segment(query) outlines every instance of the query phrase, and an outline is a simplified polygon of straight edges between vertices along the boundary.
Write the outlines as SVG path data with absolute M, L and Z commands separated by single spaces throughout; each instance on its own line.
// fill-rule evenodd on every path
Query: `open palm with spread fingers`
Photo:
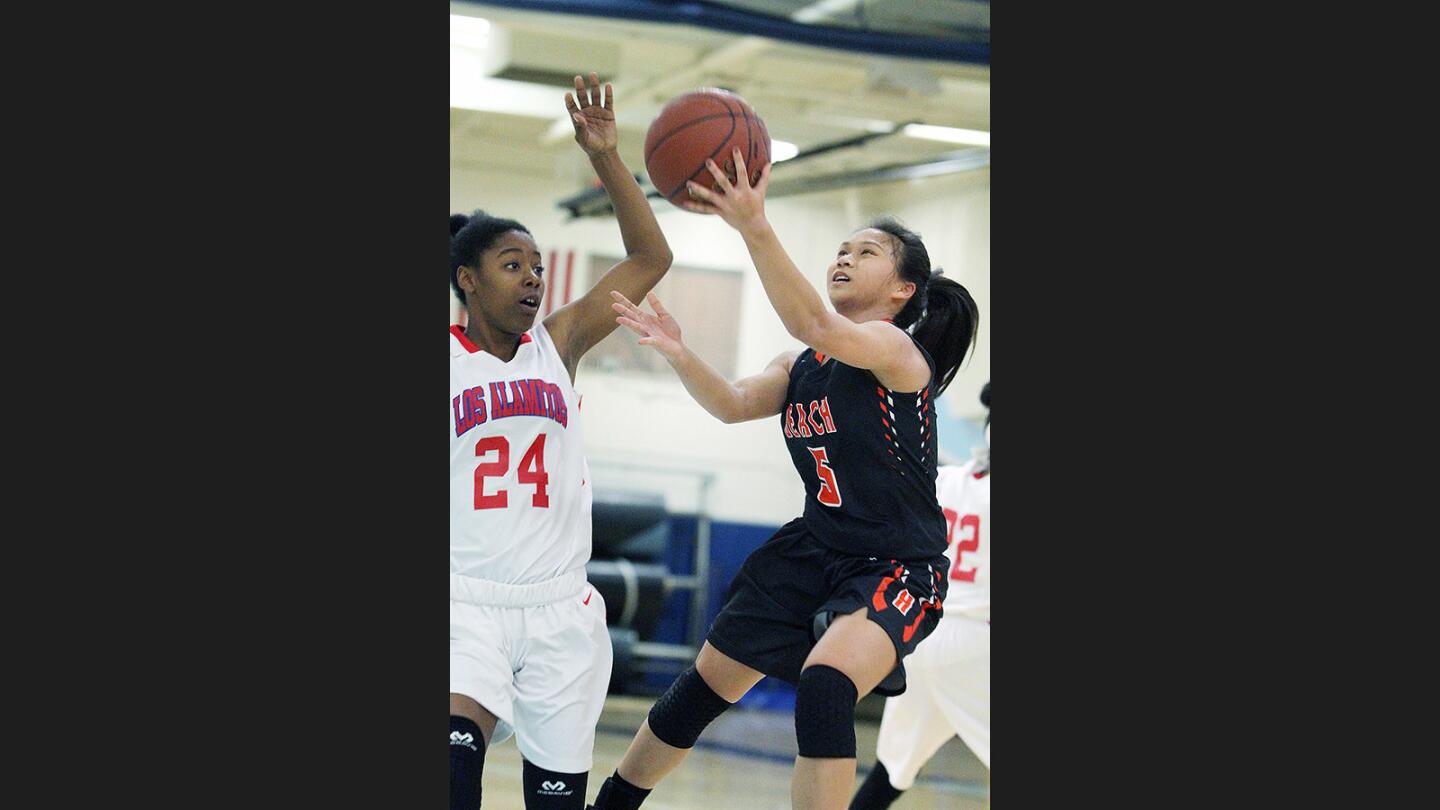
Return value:
M 575 94 L 565 93 L 565 103 L 575 130 L 575 139 L 588 155 L 615 151 L 618 142 L 616 122 L 613 103 L 613 87 L 608 83 L 604 84 L 603 98 L 598 75 L 593 72 L 589 74 L 589 89 L 580 75 L 574 77 Z
M 653 292 L 648 293 L 647 300 L 655 313 L 645 312 L 618 291 L 611 291 L 613 300 L 612 307 L 620 316 L 615 320 L 640 336 L 639 344 L 651 346 L 672 361 L 680 359 L 684 352 L 680 326 Z

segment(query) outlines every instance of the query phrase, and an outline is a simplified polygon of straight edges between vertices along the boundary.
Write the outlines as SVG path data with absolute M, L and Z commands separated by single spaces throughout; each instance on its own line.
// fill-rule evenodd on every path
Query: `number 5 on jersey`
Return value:
M 816 473 L 820 481 L 821 488 L 817 495 L 817 500 L 824 505 L 832 507 L 837 507 L 841 506 L 842 501 L 834 471 L 831 467 L 825 447 L 813 448 L 807 446 L 807 449 L 814 458 L 816 463 Z
M 495 451 L 499 454 L 494 461 L 485 461 L 477 465 L 475 472 L 474 509 L 482 509 L 505 508 L 508 504 L 508 492 L 502 489 L 490 494 L 485 493 L 485 478 L 506 475 L 509 470 L 509 441 L 503 436 L 491 436 L 479 440 L 476 445 L 476 456 L 484 457 Z M 521 458 L 517 475 L 518 482 L 536 487 L 531 506 L 548 509 L 548 477 L 544 465 L 544 453 L 546 433 L 541 432 Z

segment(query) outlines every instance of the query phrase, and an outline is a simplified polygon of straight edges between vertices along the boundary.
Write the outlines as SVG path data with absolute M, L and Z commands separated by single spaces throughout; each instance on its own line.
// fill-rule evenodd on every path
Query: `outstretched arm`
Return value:
M 547 317 L 544 323 L 554 339 L 573 378 L 581 357 L 615 328 L 616 324 L 609 307 L 608 290 L 619 290 L 636 299 L 641 298 L 655 286 L 671 266 L 672 254 L 644 193 L 617 153 L 618 138 L 613 107 L 613 88 L 607 83 L 602 97 L 598 76 L 592 72 L 588 91 L 581 77 L 575 76 L 575 94 L 566 93 L 566 106 L 570 113 L 576 141 L 586 153 L 612 201 L 627 256 L 605 273 L 595 286 L 580 298 Z
M 783 410 L 790 370 L 798 352 L 786 352 L 777 356 L 758 374 L 732 383 L 683 344 L 680 327 L 653 292 L 647 297 L 654 314 L 645 312 L 620 293 L 612 292 L 614 311 L 620 315 L 615 320 L 640 336 L 639 344 L 650 346 L 662 354 L 675 370 L 691 396 L 707 411 L 725 423 L 743 422 L 777 415 Z
M 742 155 L 735 150 L 736 181 L 732 183 L 712 160 L 706 163 L 717 183 L 715 192 L 693 183 L 688 184 L 693 199 L 683 206 L 697 213 L 716 213 L 742 235 L 766 294 L 790 335 L 818 351 L 851 366 L 871 370 L 886 386 L 913 391 L 930 378 L 930 368 L 907 334 L 888 323 L 877 321 L 858 324 L 828 309 L 814 287 L 805 279 L 781 244 L 764 213 L 764 197 L 769 181 L 770 164 L 766 164 L 756 185 L 751 187 Z

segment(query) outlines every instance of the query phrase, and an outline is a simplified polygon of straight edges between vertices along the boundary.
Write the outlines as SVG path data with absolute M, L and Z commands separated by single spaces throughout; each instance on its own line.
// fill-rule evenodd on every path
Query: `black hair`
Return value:
M 990 425 L 990 406 L 991 384 L 988 380 L 980 392 L 980 401 L 987 409 L 986 425 Z
M 928 253 L 918 233 L 911 231 L 891 216 L 871 222 L 867 227 L 880 230 L 894 237 L 900 246 L 897 252 L 897 272 L 902 280 L 916 283 L 915 293 L 895 317 L 894 325 L 908 330 L 930 355 L 935 364 L 936 388 L 930 395 L 938 398 L 952 381 L 968 351 L 974 347 L 978 338 L 978 307 L 964 285 L 944 277 L 940 268 L 931 269 Z
M 451 214 L 450 219 L 450 284 L 463 305 L 466 301 L 465 293 L 458 284 L 458 268 L 463 265 L 469 266 L 478 273 L 481 253 L 493 245 L 502 234 L 512 231 L 530 232 L 525 226 L 514 220 L 490 216 L 477 208 L 471 215 Z

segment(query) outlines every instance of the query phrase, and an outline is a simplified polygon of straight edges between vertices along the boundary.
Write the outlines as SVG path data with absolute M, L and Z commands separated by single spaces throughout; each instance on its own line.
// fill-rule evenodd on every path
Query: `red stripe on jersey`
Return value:
M 463 328 L 458 325 L 450 325 L 450 333 L 455 336 L 466 350 L 471 353 L 478 353 L 483 351 L 470 340 L 466 335 Z M 521 335 L 519 346 L 533 341 L 528 332 Z
M 471 353 L 476 353 L 481 351 L 465 334 L 463 328 L 457 325 L 450 325 L 450 333 L 455 336 L 466 350 Z

